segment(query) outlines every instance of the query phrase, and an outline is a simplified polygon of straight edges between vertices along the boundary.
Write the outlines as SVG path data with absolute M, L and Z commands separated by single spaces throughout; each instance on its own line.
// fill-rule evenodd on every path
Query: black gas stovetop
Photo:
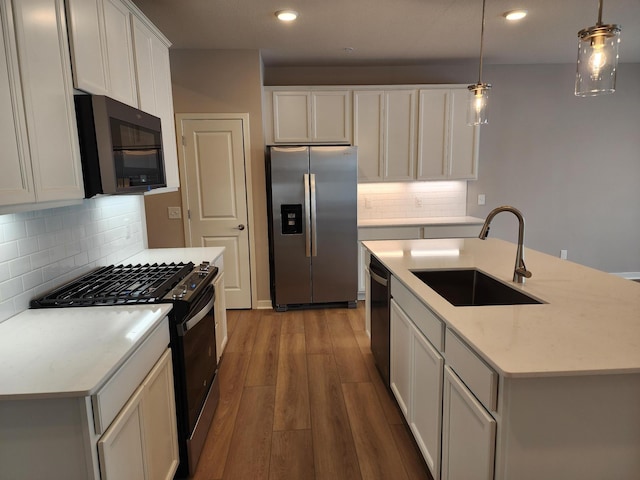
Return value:
M 52 291 L 40 298 L 30 302 L 30 308 L 42 308 L 84 306 L 116 305 L 150 303 L 158 303 L 186 276 L 193 271 L 194 263 L 182 263 L 110 266 L 98 268 L 83 276 Z

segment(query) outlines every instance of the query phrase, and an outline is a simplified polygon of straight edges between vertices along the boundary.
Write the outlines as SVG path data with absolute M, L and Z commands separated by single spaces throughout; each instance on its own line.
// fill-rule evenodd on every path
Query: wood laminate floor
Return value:
M 294 311 L 279 313 L 269 310 L 248 310 L 228 311 L 229 339 L 219 373 L 221 397 L 194 479 L 199 480 L 305 480 L 432 479 L 391 395 L 383 385 L 375 366 L 364 327 L 364 309 L 361 301 L 358 309 L 330 309 Z

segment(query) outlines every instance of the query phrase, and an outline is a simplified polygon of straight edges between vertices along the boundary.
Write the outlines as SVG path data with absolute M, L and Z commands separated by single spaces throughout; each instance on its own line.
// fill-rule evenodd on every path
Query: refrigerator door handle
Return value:
M 317 216 L 316 193 L 316 187 L 315 174 L 310 174 L 310 184 L 311 194 L 310 198 L 311 204 L 311 211 L 312 233 L 312 256 L 317 256 Z
M 311 212 L 309 203 L 310 195 L 310 189 L 309 174 L 304 174 L 304 186 L 305 194 L 304 192 L 305 214 L 305 249 L 306 257 L 311 257 L 311 232 L 310 234 L 311 226 Z

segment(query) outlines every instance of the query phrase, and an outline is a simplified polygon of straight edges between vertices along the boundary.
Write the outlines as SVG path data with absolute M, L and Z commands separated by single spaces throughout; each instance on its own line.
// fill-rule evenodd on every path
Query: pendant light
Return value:
M 597 25 L 583 29 L 578 32 L 579 45 L 575 89 L 575 96 L 592 96 L 615 93 L 618 56 L 618 46 L 620 42 L 621 26 L 613 24 L 602 24 L 602 18 L 603 0 L 599 0 L 599 9 Z
M 470 126 L 485 124 L 488 122 L 487 113 L 487 106 L 489 91 L 492 85 L 487 83 L 482 83 L 483 46 L 485 19 L 485 8 L 486 0 L 483 0 L 482 11 L 482 19 L 480 45 L 479 74 L 477 83 L 467 87 L 470 93 L 468 102 L 467 117 L 467 124 Z

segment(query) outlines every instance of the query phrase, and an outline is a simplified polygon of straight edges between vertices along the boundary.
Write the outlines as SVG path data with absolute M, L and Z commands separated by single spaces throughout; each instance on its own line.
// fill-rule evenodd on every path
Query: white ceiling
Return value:
M 295 65 L 380 65 L 434 63 L 478 60 L 482 0 L 133 0 L 174 44 L 173 48 L 218 49 L 260 49 L 266 66 Z M 577 31 L 597 23 L 598 0 L 486 0 L 485 64 L 574 63 L 577 55 Z M 640 0 L 605 0 L 602 23 L 616 23 L 622 26 L 620 61 L 626 63 L 640 63 Z M 299 12 L 299 19 L 292 24 L 283 24 L 275 18 L 274 11 L 289 7 Z M 502 12 L 524 7 L 530 14 L 519 23 L 509 23 L 502 16 Z

